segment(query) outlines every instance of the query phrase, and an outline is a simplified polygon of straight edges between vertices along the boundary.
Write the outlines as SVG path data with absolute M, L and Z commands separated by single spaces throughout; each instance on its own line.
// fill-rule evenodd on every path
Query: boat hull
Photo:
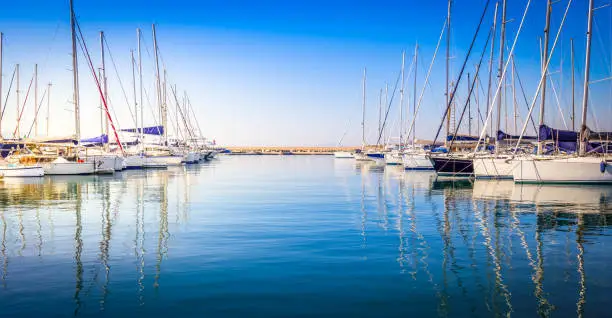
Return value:
M 165 164 L 167 166 L 177 166 L 182 164 L 183 158 L 182 156 L 150 156 L 152 157 L 147 157 L 146 163 L 150 165 L 161 165 Z
M 612 184 L 612 161 L 605 162 L 602 172 L 602 159 L 593 157 L 575 157 L 573 158 L 556 158 L 552 159 L 540 158 L 535 158 L 518 160 L 518 164 L 513 173 L 514 180 L 518 183 L 544 183 L 563 184 L 567 183 L 576 184 Z
M 86 158 L 86 162 L 94 163 L 94 173 L 99 174 L 113 174 L 115 171 L 115 162 L 116 156 L 94 156 Z
M 424 154 L 404 154 L 403 159 L 403 163 L 405 170 L 434 170 L 432 163 L 428 157 Z
M 373 161 L 373 159 L 369 157 L 364 153 L 356 153 L 355 152 L 354 157 L 357 161 Z
M 40 177 L 44 176 L 44 169 L 39 166 L 17 166 L 13 167 L 9 166 L 0 167 L 0 177 L 10 178 L 31 177 Z
M 352 153 L 348 152 L 334 152 L 334 157 L 338 159 L 353 159 L 354 157 Z
M 431 161 L 434 168 L 439 176 L 445 177 L 460 178 L 469 178 L 473 177 L 473 160 L 469 159 L 452 157 L 431 157 Z
M 95 169 L 94 167 L 94 163 L 90 162 L 66 162 L 60 163 L 51 162 L 42 165 L 45 175 L 84 175 L 93 174 Z
M 476 158 L 473 160 L 474 164 L 474 174 L 475 178 L 482 179 L 513 179 L 513 170 L 518 166 L 518 160 L 510 158 L 490 157 L 484 157 L 482 158 Z
M 402 154 L 398 153 L 390 153 L 386 155 L 385 154 L 384 159 L 386 164 L 389 165 L 402 165 L 403 163 L 403 159 Z

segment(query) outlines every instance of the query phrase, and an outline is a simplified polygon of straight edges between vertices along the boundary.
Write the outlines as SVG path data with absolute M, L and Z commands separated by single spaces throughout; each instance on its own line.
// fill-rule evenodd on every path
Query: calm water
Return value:
M 437 183 L 431 173 L 409 172 L 391 168 L 382 169 L 345 160 L 312 156 L 235 156 L 196 166 L 165 170 L 124 172 L 112 177 L 53 177 L 23 181 L 6 180 L 0 184 L 0 308 L 2 317 L 33 316 L 242 316 L 286 317 L 291 316 L 362 316 L 366 317 L 419 316 L 512 316 L 521 317 L 554 316 L 611 316 L 607 306 L 612 292 L 612 275 L 607 266 L 612 263 L 612 187 L 558 187 L 516 186 L 511 182 Z

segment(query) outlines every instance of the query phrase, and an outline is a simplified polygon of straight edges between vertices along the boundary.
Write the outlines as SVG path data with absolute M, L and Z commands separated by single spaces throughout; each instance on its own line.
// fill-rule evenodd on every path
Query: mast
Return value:
M 389 83 L 385 82 L 385 91 L 384 108 L 386 109 L 388 105 L 388 84 Z M 385 128 L 385 126 L 383 125 L 381 126 L 382 132 L 382 140 L 385 140 L 384 132 Z
M 499 52 L 499 64 L 498 75 L 500 83 L 503 79 L 502 76 L 504 65 L 505 36 L 506 26 L 506 0 L 502 0 L 502 10 L 501 23 Z M 501 128 L 501 123 L 502 97 L 502 92 L 505 90 L 499 90 L 497 98 L 497 131 L 495 131 L 495 135 Z M 499 150 L 497 138 L 495 138 L 496 142 L 495 152 L 499 154 Z
M 417 81 L 418 59 L 418 42 L 415 46 L 415 52 L 414 63 L 415 67 L 414 72 L 413 95 L 413 122 L 415 123 L 415 127 L 416 127 L 416 118 L 417 96 Z M 416 137 L 416 129 L 417 128 L 413 128 L 412 135 L 412 145 L 414 149 L 414 145 Z
M 513 129 L 514 134 L 516 134 L 518 129 L 517 124 L 518 113 L 517 111 L 516 90 L 515 79 L 516 73 L 514 61 L 514 56 L 513 54 L 510 58 L 512 59 L 512 69 L 511 67 L 512 73 L 512 81 L 511 86 L 512 84 L 512 91 L 513 113 L 513 117 L 514 131 Z
M 156 78 L 157 96 L 158 106 L 160 110 L 161 117 L 163 129 L 163 137 L 164 145 L 168 145 L 167 132 L 167 112 L 165 106 L 162 102 L 161 82 L 160 73 L 157 41 L 155 24 L 152 24 L 152 28 L 154 51 L 155 62 L 156 74 Z
M 50 105 L 51 89 L 52 83 L 50 82 L 48 83 L 47 98 L 47 104 L 46 123 L 46 135 L 48 138 L 49 134 L 49 123 L 50 109 Z
M 144 120 L 143 89 L 142 72 L 141 37 L 141 32 L 140 28 L 137 28 L 137 45 L 139 76 L 139 97 L 140 119 L 140 139 L 141 149 L 144 153 L 145 148 L 144 147 L 144 132 L 143 134 L 144 126 Z
M 101 77 L 100 77 L 103 82 L 103 86 L 104 92 L 103 90 L 104 99 L 108 104 L 108 94 L 107 81 L 105 63 L 105 57 L 104 36 L 104 32 L 100 30 L 100 36 L 101 58 Z M 102 116 L 105 118 L 104 123 L 104 133 L 109 139 L 109 125 L 108 116 Z M 108 143 L 105 143 L 104 147 L 107 152 L 109 147 Z
M 403 106 L 405 82 L 405 50 L 403 50 L 402 53 L 401 79 L 400 96 L 399 115 L 400 119 L 399 126 L 399 149 L 401 152 L 402 148 L 402 141 L 403 135 L 402 137 L 403 125 Z
M 542 76 L 543 78 L 541 92 L 542 92 L 541 97 L 539 125 L 540 126 L 544 124 L 545 108 L 546 89 L 547 83 L 547 76 L 545 68 L 547 64 L 548 60 L 549 34 L 550 24 L 550 20 L 552 8 L 552 0 L 547 0 L 546 24 L 544 31 L 544 39 L 542 59 L 542 66 L 541 68 L 543 73 Z M 539 141 L 537 153 L 540 155 L 543 153 L 543 147 L 544 145 L 542 141 Z M 538 135 L 539 137 L 539 130 Z
M 38 118 L 37 114 L 38 112 L 38 64 L 35 64 L 34 67 L 34 136 L 38 136 Z
M 16 133 L 17 131 L 16 137 L 19 138 L 20 134 L 20 120 L 19 116 L 20 110 L 20 70 L 19 64 L 16 64 L 16 106 L 17 110 L 16 115 L 16 123 L 17 127 L 16 128 Z
M 446 116 L 447 121 L 446 124 L 446 135 L 448 136 L 450 133 L 450 113 L 451 111 L 449 106 L 448 108 L 449 102 L 449 68 L 450 52 L 451 30 L 451 16 L 452 0 L 448 0 L 447 17 L 447 32 L 446 55 L 446 70 L 445 91 L 446 105 L 448 109 Z M 447 138 L 445 138 L 445 147 L 447 144 Z
M 467 100 L 468 106 L 468 135 L 472 136 L 471 135 L 471 132 L 472 128 L 471 123 L 472 125 L 471 108 L 470 89 L 470 85 L 467 85 L 468 97 L 468 102 Z M 470 74 L 469 71 L 467 75 L 468 83 L 471 83 L 470 78 Z
M 382 91 L 383 93 L 382 87 L 379 92 L 379 96 L 378 113 L 378 132 L 382 139 Z
M 3 97 L 2 92 L 2 73 L 3 67 L 2 69 L 3 51 L 3 34 L 4 33 L 0 32 L 0 113 L 3 109 L 2 104 Z M 0 139 L 2 139 L 2 118 L 0 115 Z
M 364 67 L 363 75 L 362 90 L 362 120 L 361 124 L 362 130 L 362 150 L 365 150 L 366 143 L 365 136 L 365 115 L 366 95 L 366 68 Z
M 76 23 L 73 2 L 73 0 L 70 0 L 70 12 L 71 16 L 70 20 L 71 24 L 72 46 L 73 85 L 73 95 L 75 110 L 75 139 L 77 140 L 77 144 L 80 144 L 80 119 L 79 98 L 78 75 L 78 67 L 77 46 L 77 42 L 75 26 Z
M 585 71 L 583 87 L 583 99 L 581 124 L 580 139 L 580 150 L 579 155 L 584 157 L 586 150 L 587 139 L 586 132 L 587 128 L 586 124 L 587 120 L 588 96 L 589 90 L 590 68 L 591 46 L 592 30 L 593 16 L 593 12 L 594 0 L 589 0 L 589 4 L 588 21 L 587 31 Z
M 486 114 L 488 114 L 490 109 L 491 88 L 492 82 L 493 64 L 495 45 L 495 36 L 497 20 L 497 16 L 499 3 L 497 2 L 495 7 L 493 24 L 492 27 L 492 37 L 490 53 L 489 64 L 489 75 L 487 88 L 486 109 Z M 483 124 L 486 128 L 487 124 L 490 130 L 492 136 L 492 129 L 493 131 L 492 122 L 492 115 L 490 120 Z
M 133 98 L 135 117 L 135 124 L 136 132 L 138 132 L 138 113 L 137 100 L 136 87 L 135 66 L 134 50 L 130 50 L 131 56 L 132 79 L 133 93 Z
M 573 38 L 570 39 L 571 55 L 571 83 L 572 89 L 571 93 L 572 99 L 571 103 L 572 105 L 572 112 L 571 116 L 572 122 L 572 131 L 575 131 L 575 78 L 574 57 L 574 45 Z

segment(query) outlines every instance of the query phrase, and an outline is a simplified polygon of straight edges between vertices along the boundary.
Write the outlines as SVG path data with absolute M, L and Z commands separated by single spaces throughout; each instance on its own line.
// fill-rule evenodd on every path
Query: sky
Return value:
M 168 84 L 176 87 L 176 100 L 171 88 L 167 88 L 171 122 L 176 122 L 176 101 L 188 96 L 203 135 L 225 145 L 311 145 L 315 146 L 360 145 L 362 140 L 362 71 L 367 67 L 365 126 L 367 143 L 378 141 L 379 93 L 388 84 L 388 104 L 383 105 L 383 114 L 388 107 L 385 140 L 397 141 L 401 126 L 404 135 L 412 119 L 415 46 L 418 42 L 417 96 L 424 92 L 416 123 L 416 136 L 420 139 L 433 139 L 441 123 L 445 101 L 445 37 L 432 67 L 428 85 L 423 89 L 426 75 L 434 54 L 447 12 L 447 0 L 415 1 L 276 1 L 193 1 L 189 0 L 159 1 L 75 0 L 75 11 L 95 69 L 101 66 L 99 32 L 104 30 L 107 42 L 106 65 L 110 105 L 117 127 L 133 128 L 134 98 L 130 52 L 137 47 L 136 28 L 142 28 L 142 49 L 145 125 L 158 124 L 151 25 L 156 24 L 161 68 L 167 71 Z M 49 135 L 61 136 L 74 134 L 70 25 L 68 1 L 21 0 L 4 3 L 0 13 L 0 32 L 4 33 L 2 104 L 6 106 L 2 123 L 3 136 L 12 137 L 17 121 L 15 81 L 5 104 L 15 65 L 20 64 L 20 92 L 22 106 L 26 93 L 28 97 L 20 122 L 21 135 L 36 135 L 32 126 L 35 110 L 33 92 L 27 93 L 34 67 L 38 63 L 39 135 L 46 135 L 47 104 L 45 89 L 52 83 L 49 104 Z M 571 127 L 571 84 L 570 39 L 574 38 L 575 60 L 575 101 L 578 127 L 582 100 L 585 56 L 587 0 L 573 0 L 549 66 L 552 81 L 547 84 L 545 123 L 558 128 Z M 508 67 L 501 129 L 513 133 L 519 133 L 540 79 L 540 42 L 545 22 L 545 0 L 531 2 L 514 53 L 517 73 L 525 92 L 524 97 L 516 79 L 517 132 L 514 128 L 511 71 Z M 456 80 L 485 5 L 485 0 L 456 0 L 452 8 L 450 60 L 450 80 Z M 99 98 L 93 75 L 83 54 L 79 52 L 81 136 L 92 137 L 101 133 Z M 595 11 L 591 81 L 612 77 L 611 38 L 611 7 Z M 588 124 L 594 130 L 612 130 L 612 96 L 612 82 L 602 81 L 590 84 L 591 96 Z M 495 1 L 491 1 L 465 71 L 473 77 L 493 21 Z M 512 0 L 507 5 L 505 51 L 508 56 L 528 0 Z M 480 72 L 480 92 L 470 105 L 472 135 L 479 133 L 476 99 L 484 116 L 490 47 L 486 49 Z M 569 0 L 562 0 L 553 5 L 550 38 L 551 48 Z M 400 93 L 395 84 L 401 70 L 402 50 L 406 51 L 405 63 L 404 120 L 400 126 Z M 467 96 L 466 73 L 457 89 L 457 122 Z M 494 72 L 498 66 L 500 28 L 498 23 L 494 61 Z M 459 131 L 468 134 L 469 121 L 464 119 Z M 532 114 L 537 123 L 538 100 Z M 496 88 L 495 72 L 492 91 Z M 597 0 L 595 7 L 605 4 Z

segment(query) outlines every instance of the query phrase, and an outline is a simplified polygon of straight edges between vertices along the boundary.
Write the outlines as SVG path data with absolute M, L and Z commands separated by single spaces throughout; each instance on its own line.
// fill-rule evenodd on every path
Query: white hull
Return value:
M 515 182 L 522 183 L 588 183 L 592 184 L 605 183 L 612 183 L 612 162 L 607 162 L 602 173 L 601 166 L 602 159 L 594 157 L 572 157 L 570 158 L 535 158 L 519 160 L 517 166 L 513 171 L 513 175 Z
M 406 170 L 433 170 L 433 166 L 429 158 L 423 153 L 407 153 L 403 155 L 403 165 Z
M 176 166 L 181 165 L 183 158 L 184 157 L 178 156 L 150 156 L 152 157 L 147 157 L 146 163 L 152 165 L 154 164 L 161 165 L 165 164 L 167 166 Z
M 364 153 L 356 153 L 355 152 L 354 157 L 357 161 L 374 161 L 373 159 L 369 157 Z
M 199 156 L 194 152 L 188 152 L 185 156 L 184 154 L 182 161 L 186 163 L 191 164 L 195 163 L 199 160 Z
M 393 152 L 391 153 L 389 153 L 385 154 L 384 160 L 387 165 L 402 165 L 403 163 L 403 158 L 402 154 Z
M 86 162 L 94 163 L 94 173 L 99 174 L 111 174 L 115 172 L 115 162 L 116 156 L 93 156 L 85 158 Z
M 126 169 L 142 169 L 144 165 L 144 157 L 137 155 L 131 155 L 133 156 L 128 156 L 124 158 Z
M 63 162 L 59 163 L 51 162 L 42 165 L 45 175 L 85 175 L 94 173 L 94 164 L 89 162 Z
M 125 161 L 124 157 L 116 156 L 115 159 L 114 166 L 114 170 L 117 171 L 121 171 L 125 169 Z
M 354 157 L 352 153 L 348 152 L 334 152 L 334 157 L 340 159 L 353 159 Z
M 40 177 L 44 176 L 44 171 L 42 167 L 38 166 L 24 166 L 18 165 L 20 166 L 4 166 L 0 167 L 0 177 L 12 178 L 29 177 Z
M 513 171 L 518 164 L 519 159 L 488 157 L 482 157 L 480 158 L 474 158 L 473 162 L 474 168 L 474 172 L 475 178 L 507 179 L 513 179 Z

